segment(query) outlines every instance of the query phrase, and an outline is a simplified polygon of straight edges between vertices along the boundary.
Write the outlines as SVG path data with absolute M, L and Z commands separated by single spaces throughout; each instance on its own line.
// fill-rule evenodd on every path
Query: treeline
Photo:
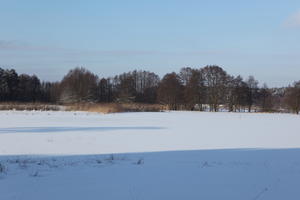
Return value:
M 170 73 L 165 75 L 162 79 L 156 74 L 152 72 L 135 70 L 130 72 L 107 78 L 101 78 L 89 71 L 83 68 L 76 68 L 69 71 L 60 82 L 41 82 L 37 76 L 32 76 L 25 74 L 18 75 L 14 69 L 0 69 L 0 102 L 42 102 L 60 104 L 92 102 L 95 103 L 99 102 L 106 103 L 112 102 L 127 103 L 132 102 L 153 104 L 155 103 L 167 105 L 170 110 L 189 110 L 212 111 L 227 110 L 231 112 L 242 111 L 284 112 L 289 111 L 299 114 L 300 108 L 300 82 L 295 82 L 292 86 L 279 88 L 268 88 L 266 84 L 260 87 L 258 82 L 252 75 L 245 80 L 240 76 L 234 76 L 230 75 L 220 67 L 216 66 L 208 66 L 198 69 L 182 68 L 179 73 Z

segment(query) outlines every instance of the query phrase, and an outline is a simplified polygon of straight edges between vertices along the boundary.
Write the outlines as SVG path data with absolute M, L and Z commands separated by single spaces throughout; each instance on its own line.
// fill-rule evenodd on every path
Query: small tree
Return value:
M 246 81 L 248 91 L 247 94 L 247 98 L 248 112 L 251 112 L 253 104 L 254 104 L 257 98 L 258 94 L 258 82 L 253 76 L 249 76 L 249 77 Z

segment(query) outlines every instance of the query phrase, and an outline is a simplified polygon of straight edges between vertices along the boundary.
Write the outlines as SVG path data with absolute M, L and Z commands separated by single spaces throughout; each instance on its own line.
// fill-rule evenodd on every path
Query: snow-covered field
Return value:
M 178 112 L 100 114 L 80 112 L 34 112 L 0 111 L 0 199 L 26 199 L 30 200 L 41 199 L 45 200 L 60 199 L 108 199 L 137 200 L 170 199 L 174 200 L 191 199 L 226 199 L 235 200 L 246 199 L 253 200 L 300 199 L 300 116 L 283 114 L 223 113 Z

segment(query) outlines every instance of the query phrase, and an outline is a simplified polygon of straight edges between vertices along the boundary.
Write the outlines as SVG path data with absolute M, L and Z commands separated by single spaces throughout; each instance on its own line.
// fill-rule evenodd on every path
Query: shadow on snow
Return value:
M 131 127 L 121 126 L 119 127 L 27 127 L 7 128 L 1 128 L 0 130 L 0 134 L 11 133 L 37 133 L 56 132 L 65 132 L 84 131 L 108 131 L 121 130 L 119 131 L 126 130 L 157 130 L 164 129 L 163 127 L 145 126 L 135 127 Z

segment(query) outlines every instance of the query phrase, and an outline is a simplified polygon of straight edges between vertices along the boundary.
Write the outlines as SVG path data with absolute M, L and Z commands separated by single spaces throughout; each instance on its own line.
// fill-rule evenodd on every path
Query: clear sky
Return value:
M 254 75 L 261 83 L 265 82 L 270 86 L 283 86 L 296 80 L 300 80 L 300 0 L 253 0 L 249 1 L 231 0 L 114 0 L 0 0 L 0 67 L 5 68 L 14 68 L 20 73 L 37 74 L 42 80 L 59 81 L 68 70 L 77 66 L 83 66 L 102 77 L 110 76 L 135 69 L 143 69 L 153 71 L 160 75 L 174 71 L 178 72 L 180 68 L 187 66 L 197 68 L 213 64 L 221 66 L 230 74 L 243 76 Z

